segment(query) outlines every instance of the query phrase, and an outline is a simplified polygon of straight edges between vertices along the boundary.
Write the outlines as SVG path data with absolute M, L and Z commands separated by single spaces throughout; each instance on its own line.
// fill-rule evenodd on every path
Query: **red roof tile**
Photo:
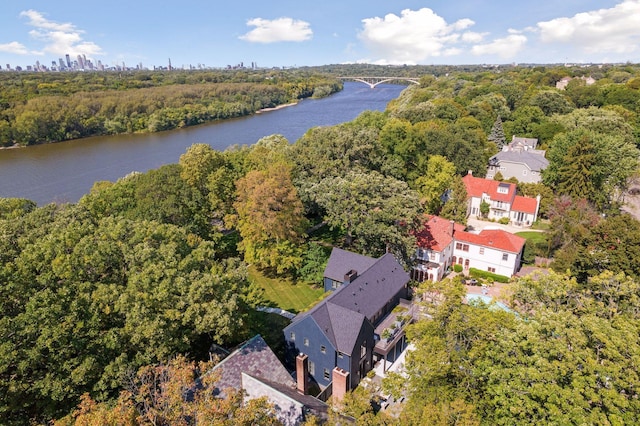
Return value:
M 525 239 L 516 235 L 507 232 L 502 230 L 483 230 L 478 234 L 474 234 L 467 232 L 455 232 L 454 236 L 456 241 L 465 242 L 476 245 L 503 250 L 508 252 L 517 253 L 521 251 L 525 243 Z
M 537 199 L 533 198 L 520 196 L 516 196 L 512 206 L 511 210 L 515 211 L 528 213 L 535 214 L 537 209 Z
M 488 194 L 491 200 L 512 203 L 516 192 L 516 186 L 515 184 L 475 177 L 469 174 L 468 174 L 462 178 L 469 197 L 474 197 L 481 198 L 483 193 Z M 507 188 L 507 193 L 497 192 L 500 186 Z
M 429 249 L 440 252 L 448 245 L 450 244 L 453 238 L 452 236 L 451 221 L 437 216 L 427 216 L 423 228 L 414 234 L 417 240 L 418 247 L 425 249 Z M 453 232 L 463 231 L 466 226 L 459 224 L 454 224 Z

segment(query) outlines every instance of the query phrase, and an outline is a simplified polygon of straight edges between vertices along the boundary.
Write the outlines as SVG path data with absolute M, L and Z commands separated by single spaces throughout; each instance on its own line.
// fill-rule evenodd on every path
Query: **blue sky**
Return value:
M 0 0 L 0 66 L 32 65 L 37 61 L 47 66 L 67 53 L 73 58 L 80 54 L 106 65 L 167 65 L 169 58 L 174 66 L 201 65 L 209 67 L 257 63 L 259 67 L 320 65 L 342 63 L 411 64 L 459 64 L 640 62 L 640 0 L 393 0 L 315 0 L 232 1 L 188 0 L 165 2 L 142 0 L 112 0 L 99 2 L 68 0 Z

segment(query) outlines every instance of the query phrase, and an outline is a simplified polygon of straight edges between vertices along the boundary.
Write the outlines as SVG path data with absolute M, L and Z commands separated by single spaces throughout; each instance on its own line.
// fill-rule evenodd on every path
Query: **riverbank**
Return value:
M 293 103 L 284 104 L 276 106 L 277 107 L 268 108 L 264 108 L 257 111 L 256 110 L 256 114 L 259 114 L 264 112 L 273 111 L 279 110 L 284 108 L 297 105 L 297 102 L 293 102 Z

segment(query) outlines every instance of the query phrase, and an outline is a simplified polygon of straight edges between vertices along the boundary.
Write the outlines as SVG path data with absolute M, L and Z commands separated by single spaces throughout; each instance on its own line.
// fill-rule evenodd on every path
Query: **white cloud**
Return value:
M 481 38 L 482 34 L 469 32 L 461 32 L 475 24 L 472 20 L 465 18 L 449 24 L 441 17 L 428 8 L 423 8 L 415 11 L 408 9 L 402 10 L 400 16 L 393 14 L 387 14 L 383 18 L 375 17 L 362 20 L 363 28 L 358 36 L 375 57 L 374 62 L 382 64 L 414 64 L 422 62 L 429 58 L 459 54 L 461 50 L 453 45 L 462 42 L 466 42 L 471 38 Z
M 473 46 L 471 50 L 472 54 L 479 56 L 486 55 L 496 55 L 504 59 L 512 58 L 523 48 L 527 41 L 527 37 L 519 34 L 511 34 L 506 37 L 493 40 L 492 42 Z
M 291 41 L 298 42 L 311 39 L 313 33 L 308 22 L 285 17 L 272 20 L 257 18 L 251 19 L 247 21 L 247 25 L 255 28 L 247 33 L 239 37 L 240 39 L 251 42 L 264 43 L 270 43 L 286 41 Z
M 542 41 L 549 43 L 568 43 L 588 53 L 629 53 L 637 50 L 640 39 L 640 0 L 626 0 L 609 9 L 602 9 L 577 14 L 572 17 L 564 17 L 538 23 L 537 27 Z
M 22 44 L 16 41 L 4 44 L 0 44 L 0 51 L 3 52 L 14 54 L 25 55 L 30 53 L 26 47 Z
M 58 55 L 71 54 L 76 55 L 80 54 L 89 55 L 99 55 L 103 54 L 101 47 L 94 43 L 89 41 L 84 41 L 82 35 L 84 31 L 76 28 L 76 26 L 70 23 L 57 23 L 46 19 L 42 13 L 34 10 L 28 10 L 20 13 L 20 15 L 29 19 L 28 24 L 36 28 L 29 32 L 32 38 L 45 43 L 41 53 L 50 53 Z

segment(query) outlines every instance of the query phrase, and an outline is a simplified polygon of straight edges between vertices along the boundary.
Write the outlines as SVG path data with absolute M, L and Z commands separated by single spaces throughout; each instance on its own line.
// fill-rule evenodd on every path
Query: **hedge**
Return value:
M 490 279 L 490 280 L 502 283 L 508 283 L 510 280 L 510 278 L 506 276 L 489 272 L 487 271 L 480 270 L 476 268 L 469 268 L 469 274 L 471 277 L 478 278 Z

